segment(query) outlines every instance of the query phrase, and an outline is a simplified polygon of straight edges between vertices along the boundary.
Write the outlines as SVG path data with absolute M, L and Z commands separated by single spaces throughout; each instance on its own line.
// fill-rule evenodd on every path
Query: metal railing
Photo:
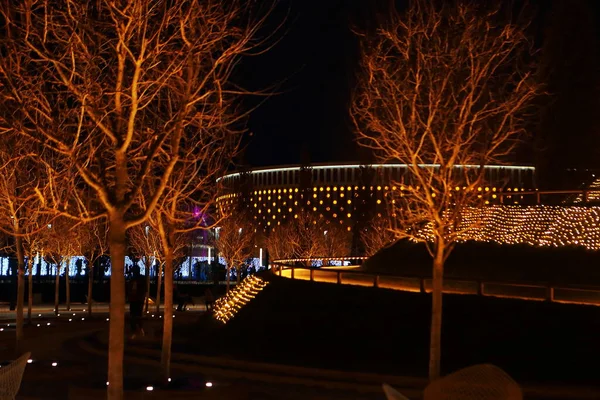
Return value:
M 484 280 L 455 277 L 445 277 L 443 285 L 443 293 L 467 294 L 538 301 L 543 301 L 600 306 L 600 286 L 582 285 L 560 285 L 547 282 L 528 282 Z M 300 265 L 301 262 L 306 262 L 318 259 L 293 259 L 295 260 L 275 260 L 271 266 L 272 273 L 279 276 L 298 280 L 370 287 L 403 291 L 425 293 L 430 293 L 432 289 L 432 278 L 418 275 L 397 275 L 385 273 L 373 273 L 355 268 L 341 267 L 312 267 Z M 366 257 L 358 257 L 353 259 L 366 259 Z M 289 261 L 297 263 L 289 265 Z

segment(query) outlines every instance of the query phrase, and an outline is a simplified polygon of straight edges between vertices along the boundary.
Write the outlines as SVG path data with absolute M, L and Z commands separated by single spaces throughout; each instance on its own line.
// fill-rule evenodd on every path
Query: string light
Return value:
M 220 298 L 215 302 L 214 309 L 214 314 L 216 319 L 226 324 L 241 308 L 255 297 L 268 283 L 268 282 L 254 275 L 250 275 L 244 279 L 241 283 L 231 290 L 224 296 Z
M 589 250 L 600 250 L 600 207 L 558 206 L 541 206 L 494 206 L 464 209 L 461 215 L 461 221 L 457 234 L 457 241 L 462 242 L 470 240 L 481 242 L 494 242 L 502 244 L 526 244 L 534 246 L 550 247 L 579 246 Z M 433 240 L 430 224 L 421 233 L 420 238 Z

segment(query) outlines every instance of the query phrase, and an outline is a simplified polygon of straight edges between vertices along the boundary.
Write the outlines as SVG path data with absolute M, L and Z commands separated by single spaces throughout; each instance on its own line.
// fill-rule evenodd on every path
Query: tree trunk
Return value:
M 67 255 L 66 262 L 65 274 L 66 286 L 66 309 L 67 311 L 71 311 L 70 300 L 70 287 L 69 270 L 71 257 Z
M 110 252 L 111 267 L 110 290 L 110 312 L 108 363 L 108 400 L 123 400 L 123 362 L 125 326 L 124 318 L 125 314 L 125 278 L 124 274 L 125 262 L 125 257 L 127 248 L 126 237 L 126 227 L 122 213 L 116 212 L 110 216 L 109 235 L 108 241 Z
M 32 314 L 33 294 L 33 290 L 32 285 L 33 279 L 32 275 L 33 259 L 31 253 L 28 258 L 28 313 L 28 324 L 32 325 Z
M 92 315 L 93 299 L 92 294 L 93 296 L 93 281 L 94 279 L 93 275 L 94 271 L 93 264 L 88 259 L 88 287 L 87 302 L 88 316 L 91 317 Z
M 145 263 L 146 283 L 146 288 L 145 309 L 146 314 L 149 310 L 149 305 L 150 285 L 150 260 L 148 256 L 145 256 Z
M 162 263 L 159 263 L 159 267 L 157 281 L 157 285 L 156 306 L 156 313 L 159 314 L 160 312 L 161 292 L 162 279 L 163 265 Z
M 442 316 L 442 303 L 443 281 L 444 257 L 445 243 L 437 243 L 433 264 L 432 297 L 432 310 L 431 321 L 430 344 L 429 375 L 430 382 L 440 377 L 441 353 L 441 338 Z
M 24 254 L 22 240 L 21 236 L 16 236 L 15 241 L 18 265 L 17 301 L 16 312 L 16 350 L 19 354 L 22 349 L 23 333 L 24 315 L 23 311 L 25 288 L 24 275 L 25 271 L 24 258 Z
M 55 305 L 54 310 L 55 314 L 58 314 L 59 308 L 59 287 L 60 267 L 61 261 L 59 260 L 56 265 L 55 289 Z
M 229 264 L 226 268 L 226 293 L 228 293 L 230 288 L 230 269 Z
M 166 384 L 170 375 L 171 348 L 173 324 L 173 256 L 172 249 L 170 248 L 165 249 L 165 261 L 164 294 L 163 331 L 161 359 L 161 363 L 163 380 Z

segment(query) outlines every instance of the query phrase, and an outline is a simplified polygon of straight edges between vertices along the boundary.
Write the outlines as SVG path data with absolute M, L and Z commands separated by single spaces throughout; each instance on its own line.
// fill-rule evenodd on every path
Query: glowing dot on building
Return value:
M 59 365 L 58 364 L 57 362 L 53 362 L 51 365 L 53 366 L 51 367 L 55 367 Z
M 209 388 L 213 386 L 212 382 L 209 381 L 205 383 L 205 386 Z
M 154 390 L 153 386 L 147 386 L 146 389 L 148 391 L 153 391 Z

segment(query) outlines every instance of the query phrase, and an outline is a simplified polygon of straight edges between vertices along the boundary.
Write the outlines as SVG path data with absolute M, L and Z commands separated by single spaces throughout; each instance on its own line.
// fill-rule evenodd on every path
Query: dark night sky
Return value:
M 356 69 L 358 42 L 350 27 L 374 21 L 373 1 L 363 0 L 281 0 L 271 18 L 272 22 L 266 29 L 287 17 L 283 31 L 284 36 L 269 53 L 247 59 L 243 62 L 238 79 L 249 89 L 263 88 L 277 84 L 280 93 L 267 99 L 252 113 L 248 125 L 251 134 L 246 135 L 245 142 L 246 149 L 238 164 L 257 166 L 298 163 L 309 158 L 311 162 L 344 161 L 368 161 L 368 153 L 360 150 L 355 144 L 348 112 L 349 96 L 352 89 Z M 600 127 L 597 116 L 600 110 L 600 67 L 598 47 L 600 30 L 597 25 L 600 20 L 600 2 L 592 0 L 529 0 L 530 8 L 536 14 L 530 30 L 541 48 L 539 55 L 550 95 L 540 103 L 540 117 L 532 121 L 532 141 L 524 148 L 522 159 L 548 171 L 569 167 L 600 167 Z M 256 104 L 257 98 L 248 104 Z

